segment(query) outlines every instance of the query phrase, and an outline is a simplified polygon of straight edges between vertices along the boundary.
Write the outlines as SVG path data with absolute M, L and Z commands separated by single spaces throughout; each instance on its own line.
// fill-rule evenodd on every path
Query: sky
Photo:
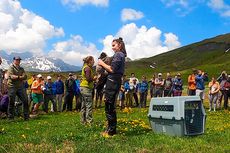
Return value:
M 72 65 L 81 66 L 83 57 L 91 55 L 96 59 L 101 52 L 105 52 L 110 56 L 114 55 L 111 49 L 111 43 L 113 39 L 122 37 L 125 43 L 128 57 L 134 60 L 153 56 L 212 37 L 230 32 L 230 0 L 0 0 L 0 50 L 8 51 L 6 53 L 17 52 L 31 52 L 36 56 L 44 55 L 50 57 L 59 58 Z

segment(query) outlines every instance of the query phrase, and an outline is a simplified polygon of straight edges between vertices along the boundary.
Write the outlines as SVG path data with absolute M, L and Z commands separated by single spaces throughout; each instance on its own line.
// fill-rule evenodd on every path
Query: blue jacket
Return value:
M 196 75 L 195 79 L 196 83 L 196 89 L 202 90 L 206 89 L 205 88 L 204 82 L 205 78 L 203 75 Z
M 131 90 L 130 89 L 129 82 L 127 80 L 124 84 L 124 87 L 125 91 Z
M 180 79 L 176 78 L 173 82 L 173 90 L 183 90 L 183 84 L 182 79 Z
M 51 82 L 50 83 L 48 82 L 45 83 L 45 87 L 44 94 L 47 95 L 56 95 L 56 88 L 55 83 Z
M 148 82 L 147 81 L 143 81 L 139 83 L 137 87 L 138 87 L 138 91 L 141 93 L 147 92 L 148 90 Z
M 79 95 L 80 93 L 80 80 L 75 80 L 76 86 L 76 93 L 74 94 Z
M 64 85 L 63 81 L 59 80 L 56 80 L 58 81 L 54 81 L 56 82 L 54 83 L 56 87 L 56 94 L 64 94 Z

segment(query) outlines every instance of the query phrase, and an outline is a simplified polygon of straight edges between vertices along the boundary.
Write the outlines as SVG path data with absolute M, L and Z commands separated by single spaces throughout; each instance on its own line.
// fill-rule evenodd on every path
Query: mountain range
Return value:
M 172 74 L 181 73 L 185 80 L 192 71 L 192 69 L 200 69 L 206 72 L 211 76 L 216 76 L 220 74 L 224 70 L 230 73 L 230 33 L 225 34 L 221 35 L 215 37 L 206 39 L 174 50 L 151 57 L 141 59 L 132 61 L 128 57 L 126 60 L 126 64 L 125 73 L 129 76 L 133 71 L 140 79 L 142 75 L 149 77 L 160 72 L 164 74 L 168 72 L 172 72 Z M 11 63 L 14 56 L 19 56 L 23 59 L 22 62 L 22 66 L 28 71 L 45 72 L 49 72 L 51 71 L 56 72 L 60 72 L 77 71 L 81 70 L 81 67 L 77 66 L 70 65 L 59 59 L 52 58 L 43 56 L 35 57 L 29 52 L 23 53 L 14 53 L 8 54 L 4 51 L 0 51 L 0 55 L 3 60 L 2 67 L 7 67 Z
M 81 67 L 72 65 L 66 63 L 62 60 L 60 59 L 42 56 L 39 57 L 33 56 L 33 54 L 29 52 L 21 53 L 14 53 L 8 54 L 4 51 L 0 51 L 0 56 L 1 56 L 3 61 L 1 67 L 2 65 L 3 69 L 7 69 L 15 56 L 20 56 L 23 60 L 22 59 L 21 64 L 25 69 L 26 71 L 45 72 L 63 72 L 74 71 L 78 71 L 82 68 Z
M 180 48 L 148 58 L 144 58 L 136 61 L 126 62 L 126 75 L 130 76 L 133 71 L 139 79 L 143 74 L 149 78 L 154 74 L 162 72 L 164 76 L 167 72 L 171 72 L 173 76 L 177 73 L 181 73 L 184 80 L 187 80 L 188 75 L 191 74 L 193 69 L 199 69 L 208 73 L 211 79 L 212 76 L 218 77 L 221 72 L 225 70 L 229 75 L 230 71 L 230 33 L 225 34 L 221 35 L 215 37 L 206 39 Z

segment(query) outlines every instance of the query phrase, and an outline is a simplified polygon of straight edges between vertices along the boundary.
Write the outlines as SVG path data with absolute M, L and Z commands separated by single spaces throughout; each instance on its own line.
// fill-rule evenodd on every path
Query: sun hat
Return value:
M 40 74 L 37 75 L 38 78 L 42 78 L 42 75 Z
M 47 80 L 51 79 L 52 77 L 51 76 L 47 76 Z

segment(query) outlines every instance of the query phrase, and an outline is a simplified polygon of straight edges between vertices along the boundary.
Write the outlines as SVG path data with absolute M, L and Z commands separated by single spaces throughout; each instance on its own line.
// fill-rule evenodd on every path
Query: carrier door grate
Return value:
M 187 135 L 192 135 L 201 134 L 203 131 L 204 125 L 204 114 L 202 112 L 202 105 L 201 101 L 186 101 L 185 104 L 185 131 Z

